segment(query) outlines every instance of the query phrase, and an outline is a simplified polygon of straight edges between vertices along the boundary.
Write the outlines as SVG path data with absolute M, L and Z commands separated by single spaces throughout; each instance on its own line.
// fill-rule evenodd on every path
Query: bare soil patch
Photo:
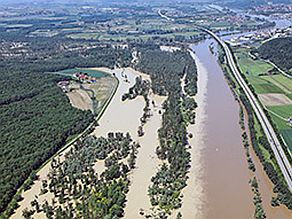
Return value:
M 87 92 L 79 88 L 77 88 L 65 94 L 68 96 L 68 97 L 72 106 L 82 110 L 92 110 L 92 102 L 90 97 Z
M 269 93 L 265 94 L 258 94 L 260 101 L 266 106 L 272 106 L 283 105 L 287 105 L 292 104 L 292 100 L 289 99 L 286 95 L 278 93 Z
M 80 89 L 80 85 L 79 84 L 75 82 L 71 82 L 70 86 L 70 91 L 66 93 L 69 99 L 72 106 L 82 110 L 90 110 L 94 112 L 93 106 L 94 107 L 93 101 L 91 98 L 93 94 L 92 92 L 87 91 L 87 90 L 91 90 L 94 92 L 94 96 L 99 103 L 97 107 L 97 108 L 102 106 L 104 102 L 108 99 L 111 93 L 113 88 L 115 87 L 117 82 L 116 81 L 113 77 L 104 77 L 97 79 L 96 83 L 83 83 L 82 85 L 86 90 Z

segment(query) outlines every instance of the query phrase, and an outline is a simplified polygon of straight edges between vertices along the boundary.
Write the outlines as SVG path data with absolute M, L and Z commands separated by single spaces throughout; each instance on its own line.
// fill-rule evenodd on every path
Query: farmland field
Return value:
M 292 96 L 292 79 L 290 79 L 281 74 L 272 75 L 266 74 L 268 71 L 273 69 L 272 65 L 260 59 L 254 60 L 248 55 L 249 50 L 245 49 L 237 49 L 235 54 L 236 56 L 238 65 L 241 71 L 246 77 L 248 81 L 253 87 L 258 95 L 259 94 L 259 98 L 268 110 L 270 117 L 277 127 L 280 133 L 289 147 L 290 151 L 292 151 L 292 126 L 288 124 L 288 118 L 292 117 L 292 106 L 289 100 L 291 100 Z M 273 103 L 269 104 L 265 101 L 262 100 L 265 99 L 269 96 L 281 97 L 281 95 L 284 95 L 281 101 L 280 99 L 273 107 Z
M 258 76 L 259 74 L 263 74 L 272 69 L 273 67 L 269 64 L 263 61 L 259 60 L 254 60 L 249 57 L 248 52 L 247 50 L 243 50 L 241 49 L 237 51 L 236 55 L 241 72 L 247 75 L 248 76 Z

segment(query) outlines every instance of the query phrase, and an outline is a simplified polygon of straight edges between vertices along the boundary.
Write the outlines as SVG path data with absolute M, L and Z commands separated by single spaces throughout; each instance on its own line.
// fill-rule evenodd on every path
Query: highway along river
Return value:
M 202 176 L 203 186 L 203 190 L 205 195 L 202 210 L 202 219 L 229 219 L 233 218 L 240 219 L 246 219 L 253 218 L 255 208 L 253 204 L 253 194 L 249 182 L 253 175 L 248 169 L 245 152 L 242 143 L 241 130 L 239 124 L 239 104 L 235 100 L 222 71 L 217 61 L 217 56 L 211 53 L 208 46 L 213 42 L 215 54 L 217 53 L 217 43 L 212 39 L 208 39 L 192 46 L 192 48 L 196 55 L 196 61 L 200 63 L 198 66 L 198 74 L 207 74 L 206 106 L 204 107 L 205 119 L 201 129 L 205 134 L 205 138 L 201 143 L 203 144 L 202 157 L 203 172 Z M 258 160 L 252 152 L 256 168 L 256 176 L 258 180 L 265 210 L 269 219 L 285 219 L 291 218 L 291 211 L 284 207 L 272 208 L 270 204 L 273 186 L 265 174 Z

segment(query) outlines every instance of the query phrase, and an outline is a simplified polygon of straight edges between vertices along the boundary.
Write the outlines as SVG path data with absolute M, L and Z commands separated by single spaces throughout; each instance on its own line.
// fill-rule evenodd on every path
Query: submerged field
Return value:
M 247 79 L 254 89 L 257 94 L 261 102 L 265 107 L 268 111 L 269 115 L 279 131 L 290 150 L 292 153 L 292 126 L 288 121 L 292 116 L 292 79 L 289 78 L 275 71 L 272 65 L 260 59 L 255 60 L 250 57 L 248 49 L 237 49 L 235 54 L 237 59 L 238 64 L 241 71 Z M 271 71 L 277 74 L 270 74 Z

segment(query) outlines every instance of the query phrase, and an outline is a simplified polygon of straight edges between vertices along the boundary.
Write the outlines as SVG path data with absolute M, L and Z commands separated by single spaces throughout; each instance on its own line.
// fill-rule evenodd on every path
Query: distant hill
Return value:
M 261 45 L 257 50 L 258 53 L 261 58 L 269 60 L 276 64 L 279 67 L 288 73 L 292 75 L 292 37 L 288 37 L 286 38 L 279 38 L 271 40 Z

